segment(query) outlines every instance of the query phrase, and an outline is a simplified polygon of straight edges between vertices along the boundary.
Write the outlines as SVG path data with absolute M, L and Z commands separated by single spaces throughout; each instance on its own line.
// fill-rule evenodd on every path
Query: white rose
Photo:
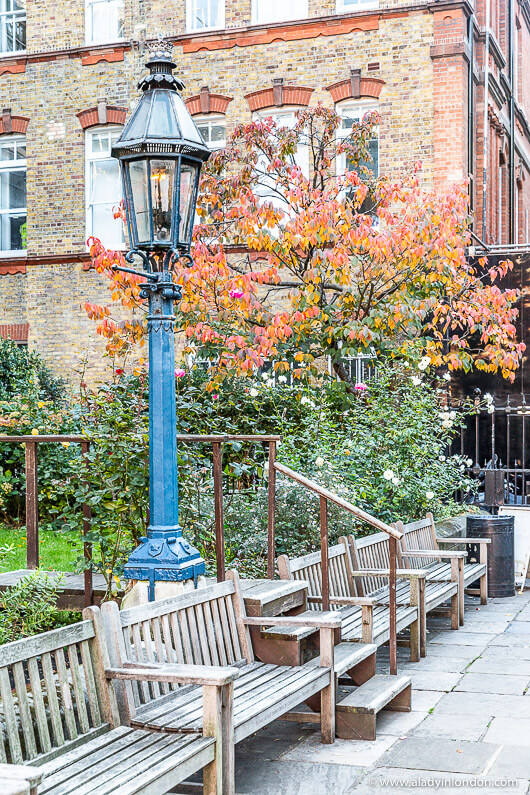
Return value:
M 427 490 L 426 495 L 427 500 L 431 500 L 435 497 L 434 492 L 430 491 L 428 491 Z
M 490 393 L 486 393 L 484 396 L 484 400 L 488 403 L 492 403 L 493 402 L 493 398 L 491 394 Z
M 449 418 L 453 420 L 457 418 L 457 412 L 455 411 L 451 411 L 449 414 Z
M 447 419 L 442 422 L 442 426 L 449 429 L 452 428 L 453 424 L 453 423 L 451 420 Z
M 396 486 L 398 486 L 400 483 L 401 482 L 399 477 L 395 476 L 392 479 L 392 483 Z
M 320 468 L 321 467 L 325 464 L 323 463 L 325 463 L 323 458 L 319 456 L 315 461 L 315 465 Z
M 305 405 L 310 403 L 310 399 L 306 396 L 304 395 L 301 399 L 301 403 Z
M 443 377 L 444 380 L 446 381 L 450 381 L 451 379 L 451 374 L 448 372 L 446 372 Z
M 250 396 L 253 397 L 257 397 L 259 394 L 258 390 L 254 388 L 251 388 L 249 392 Z
M 469 457 L 466 461 L 467 466 L 470 467 L 473 465 L 473 460 L 470 458 Z
M 495 408 L 493 404 L 490 404 L 487 409 L 487 410 L 489 414 L 493 414 L 495 410 Z
M 262 379 L 266 381 L 267 380 L 269 379 L 269 374 L 265 372 L 266 373 L 262 373 Z
M 287 381 L 287 377 L 285 376 L 279 376 L 278 378 L 278 382 L 281 383 L 286 383 Z
M 442 456 L 439 457 L 439 459 L 441 462 L 445 462 L 446 461 L 446 457 L 442 455 Z
M 418 386 L 422 383 L 422 379 L 416 376 L 413 376 L 412 378 L 412 382 L 413 386 Z
M 430 357 L 426 356 L 422 358 L 418 364 L 418 368 L 422 371 L 426 370 L 429 367 L 430 363 Z
M 340 351 L 343 347 L 343 341 L 338 341 L 337 346 Z
M 383 474 L 384 479 L 385 479 L 389 481 L 394 477 L 394 474 L 392 470 L 386 470 Z
M 464 464 L 463 463 L 460 467 L 460 471 L 464 472 L 466 468 Z

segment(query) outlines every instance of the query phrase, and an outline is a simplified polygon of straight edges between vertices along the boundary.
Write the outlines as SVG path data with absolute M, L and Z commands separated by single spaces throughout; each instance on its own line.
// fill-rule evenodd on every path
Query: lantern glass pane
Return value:
M 153 221 L 154 241 L 165 243 L 171 241 L 173 205 L 175 170 L 175 160 L 151 160 L 151 188 L 153 215 Z
M 190 238 L 195 213 L 194 200 L 194 192 L 197 169 L 197 167 L 186 163 L 182 163 L 181 170 L 180 195 L 180 218 L 179 243 L 186 243 Z
M 132 199 L 132 204 L 134 208 L 134 215 L 138 236 L 138 243 L 145 243 L 150 241 L 151 235 L 149 217 L 149 189 L 147 171 L 147 162 L 143 160 L 141 161 L 132 161 L 129 166 L 129 170 Z M 133 217 L 130 222 L 134 223 Z
M 150 96 L 145 95 L 141 98 L 140 102 L 126 128 L 125 129 L 125 133 L 120 138 L 132 141 L 138 139 L 145 137 L 148 116 L 150 105 Z
M 170 97 L 174 107 L 174 111 L 178 120 L 180 131 L 180 136 L 185 140 L 204 145 L 204 141 L 187 108 L 181 96 L 175 92 L 171 92 Z
M 147 137 L 152 138 L 180 138 L 180 132 L 175 115 L 169 92 L 160 90 L 155 90 L 153 96 L 152 108 Z

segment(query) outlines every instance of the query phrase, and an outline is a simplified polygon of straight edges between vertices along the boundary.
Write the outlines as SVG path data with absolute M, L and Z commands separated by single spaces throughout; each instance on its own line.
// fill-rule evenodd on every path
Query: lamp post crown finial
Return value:
M 157 41 L 148 43 L 149 59 L 146 64 L 150 71 L 150 74 L 143 78 L 138 85 L 138 88 L 144 91 L 148 91 L 157 88 L 163 88 L 176 91 L 181 91 L 184 87 L 184 83 L 180 79 L 173 75 L 173 70 L 177 67 L 172 55 L 173 43 L 164 40 L 160 34 Z

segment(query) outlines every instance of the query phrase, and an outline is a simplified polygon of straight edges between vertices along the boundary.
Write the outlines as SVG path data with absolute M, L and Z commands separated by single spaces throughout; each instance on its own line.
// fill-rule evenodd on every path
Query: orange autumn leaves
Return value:
M 185 262 L 175 268 L 174 280 L 182 286 L 183 297 L 175 312 L 189 351 L 201 349 L 206 357 L 217 363 L 216 376 L 252 374 L 267 359 L 275 360 L 278 371 L 293 369 L 295 376 L 317 371 L 318 360 L 329 356 L 341 377 L 340 358 L 367 352 L 416 360 L 427 355 L 432 364 L 456 369 L 476 367 L 512 379 L 525 347 L 516 341 L 516 291 L 503 289 L 501 280 L 511 266 L 508 262 L 491 269 L 485 261 L 471 263 L 465 254 L 470 241 L 467 192 L 465 185 L 456 185 L 445 196 L 423 191 L 418 164 L 400 179 L 373 178 L 367 147 L 378 119 L 373 115 L 354 126 L 346 139 L 338 135 L 340 121 L 334 113 L 319 106 L 299 113 L 293 129 L 278 127 L 270 118 L 237 127 L 226 149 L 212 155 L 202 179 L 191 267 Z M 86 305 L 87 312 L 98 324 L 98 332 L 107 339 L 107 351 L 119 355 L 142 343 L 146 333 L 145 306 L 139 295 L 140 278 L 111 271 L 113 263 L 123 263 L 122 253 L 106 251 L 97 240 L 90 241 L 95 268 L 108 276 L 111 295 L 110 306 Z M 122 306 L 126 319 L 118 319 L 113 307 Z

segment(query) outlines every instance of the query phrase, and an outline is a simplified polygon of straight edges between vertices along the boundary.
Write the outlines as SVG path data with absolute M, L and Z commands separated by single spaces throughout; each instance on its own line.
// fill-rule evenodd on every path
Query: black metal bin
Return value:
M 514 529 L 514 516 L 484 515 L 467 516 L 467 524 L 466 537 L 471 538 L 487 538 L 492 540 L 488 548 L 488 597 L 510 597 L 515 595 Z M 469 544 L 468 549 L 468 557 L 466 562 L 479 562 L 479 544 Z

